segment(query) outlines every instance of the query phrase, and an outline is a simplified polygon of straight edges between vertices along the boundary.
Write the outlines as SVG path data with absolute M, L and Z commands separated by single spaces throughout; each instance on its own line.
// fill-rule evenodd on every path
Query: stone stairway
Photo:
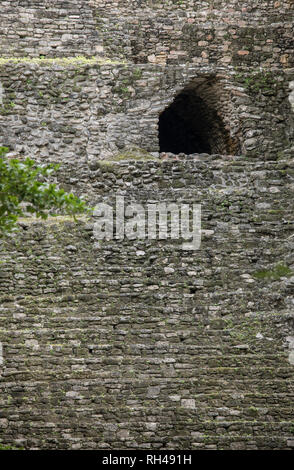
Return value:
M 1 367 L 0 391 L 2 442 L 30 448 L 101 449 L 287 449 L 294 447 L 293 391 L 293 280 L 292 207 L 289 196 L 292 174 L 291 163 L 267 162 L 261 171 L 261 163 L 219 160 L 210 164 L 210 169 L 198 162 L 168 162 L 161 166 L 156 162 L 123 162 L 102 166 L 103 171 L 91 179 L 85 168 L 77 182 L 74 175 L 61 170 L 60 182 L 69 189 L 67 181 L 74 181 L 75 192 L 87 194 L 91 203 L 98 199 L 112 203 L 116 190 L 136 202 L 181 200 L 203 202 L 203 237 L 200 249 L 194 252 L 182 250 L 180 240 L 113 240 L 97 243 L 93 236 L 93 220 L 80 219 L 77 224 L 63 216 L 45 222 L 21 221 L 19 234 L 2 241 L 1 249 L 0 304 L 0 329 L 4 361 Z M 247 180 L 246 194 L 233 186 Z M 182 185 L 173 193 L 173 174 Z M 149 180 L 138 177 L 148 165 Z M 226 189 L 226 203 L 222 204 L 217 197 Z M 279 204 L 279 212 L 265 204 Z M 236 235 L 232 227 L 238 227 L 241 231 Z

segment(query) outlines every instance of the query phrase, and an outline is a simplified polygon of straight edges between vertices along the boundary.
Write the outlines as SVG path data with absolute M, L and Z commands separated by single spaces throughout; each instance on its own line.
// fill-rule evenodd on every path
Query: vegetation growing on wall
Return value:
M 254 94 L 260 93 L 265 94 L 272 94 L 275 92 L 276 84 L 276 78 L 273 72 L 269 71 L 265 72 L 263 71 L 261 72 L 253 72 L 250 74 L 246 74 L 238 72 L 235 77 L 248 91 Z
M 86 211 L 85 203 L 71 193 L 67 193 L 62 189 L 58 189 L 55 184 L 46 182 L 46 179 L 49 175 L 57 170 L 60 166 L 51 164 L 42 166 L 37 166 L 34 161 L 28 158 L 24 161 L 20 161 L 16 159 L 6 159 L 5 156 L 9 149 L 5 147 L 0 147 L 0 236 L 15 229 L 17 219 L 26 213 L 33 214 L 45 220 L 54 208 L 64 210 L 68 213 L 73 215 Z

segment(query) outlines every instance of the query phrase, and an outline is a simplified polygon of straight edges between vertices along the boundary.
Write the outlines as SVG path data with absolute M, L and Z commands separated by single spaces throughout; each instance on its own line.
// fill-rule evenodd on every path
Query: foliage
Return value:
M 89 210 L 83 201 L 71 193 L 67 193 L 62 189 L 57 188 L 55 184 L 46 182 L 46 178 L 58 169 L 60 165 L 55 165 L 51 164 L 47 165 L 37 166 L 34 161 L 28 158 L 22 162 L 17 159 L 8 159 L 4 157 L 8 150 L 6 147 L 0 147 L 0 236 L 15 229 L 17 219 L 27 213 L 46 219 L 49 215 L 55 215 L 50 212 L 54 209 L 61 209 L 71 216 Z

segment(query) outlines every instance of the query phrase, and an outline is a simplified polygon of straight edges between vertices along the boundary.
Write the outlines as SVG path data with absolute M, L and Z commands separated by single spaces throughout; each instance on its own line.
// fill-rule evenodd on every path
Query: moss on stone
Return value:
M 18 448 L 10 445 L 6 445 L 0 444 L 0 450 L 24 450 L 24 448 L 20 447 L 22 448 Z
M 12 63 L 18 64 L 23 63 L 27 63 L 43 65 L 48 65 L 57 64 L 65 66 L 76 65 L 91 65 L 118 64 L 122 64 L 126 62 L 121 60 L 116 60 L 108 58 L 96 56 L 90 57 L 81 56 L 69 57 L 59 57 L 51 58 L 43 56 L 44 57 L 0 57 L 0 66 Z
M 275 75 L 270 71 L 265 72 L 263 71 L 261 72 L 257 71 L 250 74 L 236 73 L 236 77 L 243 85 L 248 91 L 255 94 L 259 92 L 266 94 L 272 93 L 275 89 L 276 81 Z
M 148 152 L 140 148 L 131 148 L 125 150 L 120 153 L 115 154 L 109 161 L 104 160 L 99 163 L 101 163 L 105 165 L 111 165 L 112 162 L 128 161 L 130 160 L 141 161 L 156 160 L 156 158 Z
M 293 273 L 288 266 L 282 264 L 278 264 L 271 270 L 262 270 L 256 271 L 253 275 L 256 279 L 263 280 L 278 280 L 282 277 L 288 277 L 292 275 Z

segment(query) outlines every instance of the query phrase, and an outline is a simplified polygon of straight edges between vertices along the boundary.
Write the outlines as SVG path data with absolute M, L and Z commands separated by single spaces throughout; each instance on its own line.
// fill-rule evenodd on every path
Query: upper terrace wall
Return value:
M 0 56 L 6 57 L 21 56 L 37 57 L 42 56 L 69 56 L 84 55 L 88 56 L 95 55 L 100 42 L 99 33 L 96 28 L 96 22 L 91 8 L 88 1 L 74 0 L 67 1 L 61 0 L 14 0 L 10 1 L 1 1 L 0 21 Z
M 102 55 L 123 58 L 136 63 L 165 63 L 174 64 L 191 62 L 195 64 L 203 64 L 236 65 L 278 67 L 290 67 L 293 63 L 293 24 L 292 20 L 293 4 L 290 0 L 251 0 L 247 2 L 220 0 L 199 1 L 193 0 L 152 0 L 146 1 L 134 0 L 89 0 L 85 1 L 75 0 L 66 1 L 58 0 L 24 0 L 18 1 L 13 0 L 1 2 L 1 32 L 0 57 L 23 56 L 38 57 L 42 55 L 49 56 Z
M 19 154 L 30 155 L 37 158 L 74 161 L 78 159 L 106 159 L 128 147 L 140 147 L 151 153 L 159 152 L 159 116 L 173 101 L 182 90 L 191 89 L 202 101 L 202 117 L 207 109 L 212 109 L 223 122 L 227 145 L 213 145 L 211 153 L 251 154 L 256 155 L 261 152 L 268 158 L 277 158 L 278 154 L 290 146 L 293 132 L 293 122 L 289 96 L 289 84 L 293 76 L 290 72 L 241 72 L 231 68 L 166 66 L 154 65 L 130 65 L 115 63 L 103 64 L 92 60 L 81 62 L 73 60 L 52 62 L 46 60 L 22 62 L 4 60 L 0 64 L 0 79 L 2 86 L 2 105 L 0 109 L 0 145 L 6 145 Z M 225 140 L 216 134 L 215 142 Z M 212 119 L 213 113 L 208 112 L 206 119 Z M 213 128 L 214 123 L 208 121 L 209 128 Z
M 115 2 L 111 0 L 93 0 L 96 10 L 97 28 L 103 38 L 104 51 L 108 56 L 124 57 L 137 63 L 186 63 L 205 64 L 212 63 L 253 66 L 275 66 L 290 67 L 293 62 L 292 52 L 293 48 L 293 3 L 289 0 L 280 1 L 268 0 L 264 1 L 254 0 L 243 2 L 236 0 L 211 0 L 207 1 L 189 0 L 171 0 L 161 1 L 157 0 L 141 1 L 123 0 Z
M 290 146 L 293 135 L 293 117 L 288 99 L 293 61 L 293 2 L 289 0 L 252 0 L 248 3 L 223 0 L 208 1 L 184 0 L 148 1 L 134 0 L 67 0 L 24 0 L 1 2 L 1 24 L 0 57 L 29 57 L 26 65 L 1 63 L 0 86 L 4 87 L 1 112 L 1 143 L 23 153 L 29 153 L 34 157 L 71 158 L 77 154 L 90 158 L 107 158 L 124 147 L 133 145 L 154 153 L 159 151 L 158 126 L 159 115 L 190 82 L 222 75 L 214 84 L 213 97 L 208 90 L 204 91 L 204 105 L 215 108 L 227 137 L 216 139 L 225 142 L 212 149 L 212 153 L 247 153 L 254 152 L 272 156 Z M 111 59 L 109 69 L 97 70 L 93 63 L 82 67 L 73 63 L 38 66 L 29 64 L 30 59 L 44 57 L 71 57 L 100 55 L 104 61 Z M 132 68 L 116 67 L 113 61 L 137 64 Z M 140 68 L 147 63 L 151 68 Z M 159 68 L 167 64 L 169 69 Z

